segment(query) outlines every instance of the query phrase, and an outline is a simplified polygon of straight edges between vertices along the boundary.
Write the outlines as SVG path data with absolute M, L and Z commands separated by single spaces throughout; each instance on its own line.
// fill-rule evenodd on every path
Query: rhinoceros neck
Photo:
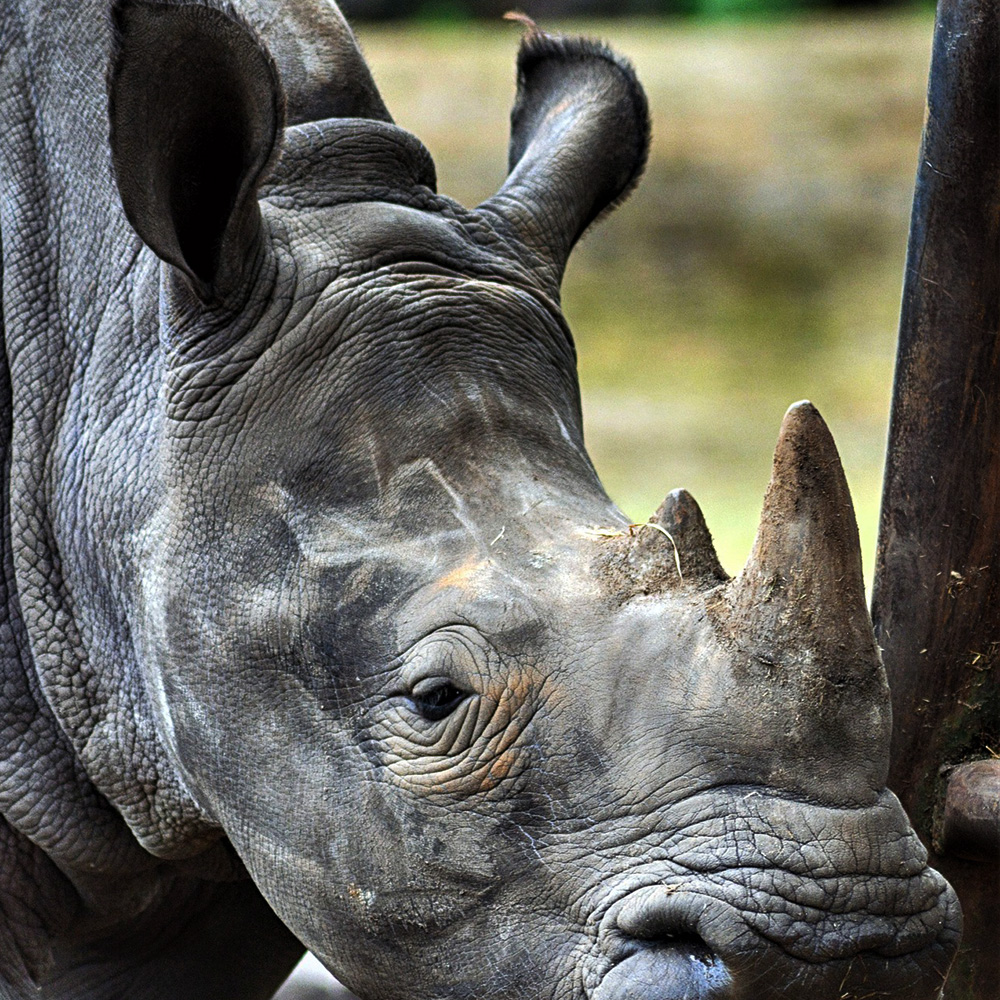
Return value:
M 5 449 L 5 611 L 9 619 L 2 646 L 4 680 L 16 690 L 24 725 L 7 730 L 0 751 L 0 809 L 15 808 L 18 828 L 68 869 L 107 870 L 150 863 L 135 838 L 155 854 L 191 853 L 216 836 L 200 826 L 158 745 L 136 667 L 126 606 L 136 573 L 130 538 L 155 502 L 155 479 L 143 475 L 157 449 L 156 404 L 161 365 L 157 349 L 157 291 L 161 266 L 128 227 L 114 188 L 108 159 L 104 67 L 110 43 L 104 17 L 89 4 L 5 5 L 1 15 L 0 110 L 9 126 L 0 137 L 0 228 L 3 234 L 5 395 L 0 412 Z

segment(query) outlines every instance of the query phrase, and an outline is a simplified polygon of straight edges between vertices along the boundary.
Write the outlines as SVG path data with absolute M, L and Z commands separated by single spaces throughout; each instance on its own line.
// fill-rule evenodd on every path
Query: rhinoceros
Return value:
M 841 463 L 821 416 L 802 402 L 783 421 L 756 543 L 745 569 L 728 579 L 694 499 L 674 491 L 646 524 L 633 526 L 606 496 L 584 448 L 573 342 L 559 306 L 560 280 L 574 242 L 637 183 L 650 138 L 646 100 L 630 64 L 600 43 L 527 30 L 520 49 L 507 178 L 497 193 L 471 211 L 436 192 L 434 163 L 418 139 L 393 123 L 345 21 L 325 0 L 292 2 L 1 0 L 0 9 L 0 239 L 2 247 L 3 725 L 0 747 L 0 991 L 4 998 L 252 999 L 269 997 L 307 947 L 364 999 L 708 1000 L 938 996 L 959 936 L 959 907 L 886 786 L 890 725 L 888 690 L 864 600 L 857 531 Z

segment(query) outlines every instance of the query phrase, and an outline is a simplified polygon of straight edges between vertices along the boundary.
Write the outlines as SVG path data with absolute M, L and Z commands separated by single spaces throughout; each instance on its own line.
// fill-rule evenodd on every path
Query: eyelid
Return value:
M 457 690 L 468 693 L 466 687 L 456 682 L 455 679 L 447 675 L 437 674 L 427 676 L 420 679 L 410 687 L 411 696 L 419 698 L 430 693 L 439 687 L 446 685 L 453 687 Z
M 412 708 L 421 718 L 430 723 L 438 723 L 452 714 L 459 706 L 470 698 L 472 692 L 458 687 L 448 679 L 427 678 L 417 684 L 410 696 L 409 701 Z
M 407 692 L 416 692 L 418 686 L 427 682 L 450 683 L 464 690 L 469 690 L 470 680 L 482 674 L 486 658 L 485 640 L 479 633 L 467 626 L 449 625 L 435 630 L 420 640 L 403 655 L 398 681 Z
M 451 684 L 457 687 L 468 688 L 468 682 L 465 678 L 466 671 L 451 670 L 451 656 L 431 656 L 422 655 L 404 667 L 399 676 L 402 688 L 409 696 L 418 696 L 432 690 L 442 684 Z

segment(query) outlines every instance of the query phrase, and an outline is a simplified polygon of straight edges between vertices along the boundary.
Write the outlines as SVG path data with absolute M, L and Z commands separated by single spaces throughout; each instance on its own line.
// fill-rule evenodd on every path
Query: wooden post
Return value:
M 892 689 L 894 720 L 890 781 L 932 854 L 932 862 L 956 887 L 966 916 L 963 943 L 945 994 L 946 1000 L 995 1000 L 1000 994 L 1000 715 L 1000 165 L 1000 12 L 995 0 L 939 0 L 928 96 L 928 111 L 917 178 L 905 280 L 872 612 Z

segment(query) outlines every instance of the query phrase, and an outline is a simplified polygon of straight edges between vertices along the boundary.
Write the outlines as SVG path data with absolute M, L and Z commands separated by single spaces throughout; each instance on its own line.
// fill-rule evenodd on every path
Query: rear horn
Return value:
M 682 586 L 704 589 L 717 586 L 729 579 L 720 564 L 702 512 L 690 493 L 681 489 L 670 492 L 648 523 L 631 525 L 626 533 L 613 539 L 606 562 L 615 589 L 622 600 L 640 594 L 651 594 Z

